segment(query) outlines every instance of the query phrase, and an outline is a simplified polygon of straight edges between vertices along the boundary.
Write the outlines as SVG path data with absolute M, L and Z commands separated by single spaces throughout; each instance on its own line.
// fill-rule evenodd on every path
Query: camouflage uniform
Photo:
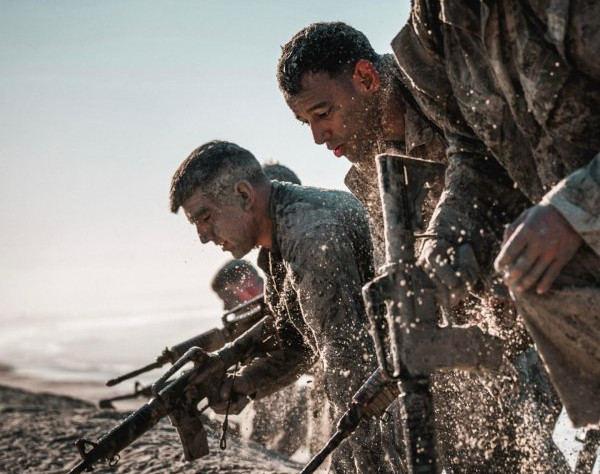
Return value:
M 454 324 L 476 324 L 486 333 L 501 338 L 504 342 L 505 365 L 502 374 L 483 374 L 460 371 L 440 372 L 433 375 L 433 387 L 439 438 L 444 467 L 447 473 L 486 473 L 491 472 L 518 473 L 528 469 L 532 463 L 537 463 L 543 473 L 551 465 L 554 472 L 567 472 L 567 466 L 551 438 L 556 411 L 560 409 L 557 398 L 548 381 L 540 360 L 532 348 L 532 343 L 509 301 L 497 301 L 492 305 L 485 299 L 490 299 L 490 293 L 480 288 L 479 297 L 470 297 L 448 316 Z M 376 152 L 398 153 L 439 162 L 446 162 L 446 142 L 440 130 L 427 120 L 410 97 L 406 97 L 404 118 L 405 126 L 404 141 L 382 143 Z M 368 209 L 376 266 L 384 265 L 384 239 L 383 216 L 376 174 L 372 161 L 362 160 L 352 166 L 345 179 L 346 185 Z M 439 182 L 432 190 L 424 208 L 425 222 L 429 220 L 444 185 Z M 402 453 L 402 437 L 398 413 L 393 409 L 397 434 L 394 440 L 386 440 L 386 447 L 393 444 L 396 451 Z M 395 81 L 402 81 L 397 65 L 386 68 L 386 72 L 394 76 Z M 402 84 L 392 83 L 392 87 L 405 88 Z M 541 432 L 543 436 L 532 436 Z
M 242 370 L 257 387 L 256 398 L 270 394 L 305 371 L 317 357 L 322 365 L 327 396 L 332 404 L 336 418 L 342 415 L 353 394 L 376 368 L 372 345 L 366 329 L 366 316 L 361 295 L 361 287 L 373 277 L 372 252 L 365 210 L 352 195 L 339 191 L 332 191 L 273 182 L 270 203 L 273 231 L 272 248 L 260 250 L 258 264 L 266 276 L 265 298 L 277 318 L 276 324 L 284 356 L 257 359 Z M 332 471 L 340 473 L 358 472 L 362 473 L 387 472 L 379 440 L 379 430 L 376 423 L 362 423 L 358 430 L 333 456 Z
M 445 153 L 446 143 L 442 136 L 431 122 L 426 119 L 416 106 L 412 106 L 411 99 L 406 93 L 405 105 L 406 109 L 404 118 L 405 128 L 404 140 L 393 142 L 377 142 L 377 149 L 372 151 L 373 156 L 379 153 L 398 153 L 433 161 L 445 161 Z M 367 159 L 353 165 L 348 172 L 345 178 L 345 183 L 348 188 L 363 204 L 368 212 L 374 251 L 374 261 L 377 268 L 385 263 L 385 242 L 383 228 L 383 216 L 375 166 L 373 159 Z M 391 55 L 383 55 L 381 62 L 382 74 L 389 76 L 382 82 L 389 87 L 405 89 L 401 82 L 400 73 Z M 433 199 L 438 198 L 442 188 L 441 184 L 432 191 Z M 432 208 L 435 202 L 428 202 L 428 208 Z
M 522 0 L 475 0 L 453 1 L 415 0 L 409 23 L 394 40 L 393 45 L 399 64 L 421 108 L 444 131 L 449 142 L 449 167 L 444 194 L 429 230 L 444 239 L 456 242 L 456 233 L 449 226 L 463 230 L 482 261 L 494 256 L 493 241 L 497 243 L 502 224 L 512 222 L 523 208 L 542 201 L 551 202 L 585 241 L 584 247 L 562 273 L 550 292 L 540 297 L 531 290 L 517 297 L 516 302 L 573 422 L 579 426 L 599 422 L 600 418 L 600 289 L 600 107 L 600 3 L 595 0 Z

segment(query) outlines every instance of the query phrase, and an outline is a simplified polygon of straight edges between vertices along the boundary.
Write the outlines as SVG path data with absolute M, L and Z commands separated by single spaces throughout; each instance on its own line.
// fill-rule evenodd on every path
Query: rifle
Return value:
M 393 399 L 388 398 L 391 393 L 402 394 L 402 419 L 410 474 L 440 474 L 441 468 L 437 454 L 430 376 L 434 369 L 478 369 L 499 370 L 502 349 L 499 339 L 485 336 L 478 328 L 442 328 L 437 324 L 435 286 L 425 272 L 416 266 L 415 249 L 415 231 L 423 225 L 421 207 L 428 190 L 428 184 L 442 179 L 444 166 L 438 163 L 401 156 L 383 154 L 376 157 L 379 180 L 379 185 L 384 212 L 384 226 L 386 237 L 386 264 L 377 277 L 362 288 L 371 332 L 380 368 L 370 378 L 353 398 L 349 411 L 340 419 L 337 431 L 324 448 L 303 470 L 303 474 L 314 472 L 327 455 L 352 433 L 362 418 L 382 415 Z M 363 400 L 372 400 L 378 408 L 365 410 Z
M 151 386 L 142 386 L 140 382 L 135 381 L 133 393 L 112 397 L 99 400 L 98 404 L 99 408 L 108 409 L 113 409 L 115 408 L 112 402 L 122 400 L 134 399 L 138 397 L 143 397 L 148 398 L 152 396 Z
M 370 328 L 381 370 L 384 377 L 399 384 L 402 395 L 402 417 L 408 464 L 411 474 L 440 473 L 442 469 L 438 456 L 430 376 L 435 369 L 498 370 L 501 362 L 502 346 L 500 340 L 483 334 L 478 327 L 462 328 L 440 327 L 436 310 L 436 288 L 427 274 L 416 264 L 415 249 L 416 231 L 423 227 L 422 206 L 429 184 L 443 179 L 444 166 L 438 163 L 396 155 L 383 154 L 376 157 L 381 198 L 384 211 L 384 226 L 386 241 L 386 264 L 380 275 L 363 288 Z
M 391 382 L 385 377 L 379 368 L 369 378 L 353 396 L 348 409 L 338 422 L 335 434 L 330 439 L 325 446 L 305 467 L 300 474 L 307 474 L 315 472 L 329 454 L 335 450 L 341 443 L 345 439 L 353 433 L 363 419 L 372 418 L 377 418 L 384 414 L 388 406 L 396 399 L 399 394 L 398 384 Z
M 164 417 L 168 416 L 178 432 L 186 461 L 192 461 L 208 454 L 208 443 L 207 436 L 200 417 L 201 412 L 212 403 L 220 400 L 219 392 L 222 380 L 228 369 L 242 361 L 262 353 L 268 353 L 276 348 L 274 338 L 267 330 L 266 324 L 262 321 L 255 325 L 242 336 L 216 352 L 209 353 L 198 347 L 192 347 L 160 378 L 151 387 L 152 397 L 147 403 L 124 419 L 120 424 L 103 436 L 96 443 L 82 438 L 75 443 L 82 459 L 68 474 L 76 474 L 92 470 L 94 464 L 102 460 L 107 461 L 111 467 L 117 464 L 120 452 L 153 427 Z M 173 375 L 188 362 L 193 362 L 195 367 L 170 380 Z M 197 407 L 202 400 L 207 400 L 207 404 L 200 412 Z
M 192 347 L 199 347 L 208 352 L 217 350 L 243 333 L 266 315 L 266 307 L 262 294 L 224 313 L 221 317 L 223 328 L 213 328 L 199 335 L 167 348 L 157 357 L 155 362 L 105 382 L 107 386 L 112 386 L 143 373 L 159 368 L 168 363 L 173 363 L 177 360 Z M 132 398 L 142 395 L 142 392 L 136 392 L 125 398 Z M 109 403 L 119 398 L 109 399 Z

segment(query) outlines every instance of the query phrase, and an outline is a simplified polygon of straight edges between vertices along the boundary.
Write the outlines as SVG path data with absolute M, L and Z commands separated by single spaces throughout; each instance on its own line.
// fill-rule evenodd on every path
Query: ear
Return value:
M 353 80 L 355 84 L 361 91 L 372 94 L 379 91 L 381 85 L 380 80 L 380 76 L 372 62 L 361 58 L 355 65 L 353 76 Z
M 240 198 L 242 205 L 243 210 L 249 210 L 253 205 L 256 199 L 256 192 L 253 186 L 246 180 L 242 180 L 237 182 L 234 186 L 235 193 L 238 198 Z

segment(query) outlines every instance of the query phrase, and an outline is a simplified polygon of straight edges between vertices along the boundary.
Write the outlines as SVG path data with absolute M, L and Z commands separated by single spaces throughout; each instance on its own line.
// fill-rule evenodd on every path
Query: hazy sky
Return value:
M 302 27 L 314 21 L 342 20 L 365 32 L 378 52 L 390 52 L 389 43 L 408 17 L 409 2 L 381 0 L 370 2 L 349 0 L 291 1 L 280 0 L 150 1 L 100 0 L 0 1 L 0 315 L 35 314 L 79 314 L 87 312 L 153 308 L 176 308 L 217 303 L 207 287 L 214 270 L 230 256 L 211 244 L 201 246 L 194 231 L 182 215 L 172 215 L 168 209 L 168 191 L 171 174 L 193 148 L 213 138 L 232 140 L 251 150 L 260 161 L 275 159 L 293 168 L 305 184 L 342 188 L 347 164 L 313 143 L 309 129 L 297 123 L 283 101 L 275 80 L 275 68 L 281 46 Z

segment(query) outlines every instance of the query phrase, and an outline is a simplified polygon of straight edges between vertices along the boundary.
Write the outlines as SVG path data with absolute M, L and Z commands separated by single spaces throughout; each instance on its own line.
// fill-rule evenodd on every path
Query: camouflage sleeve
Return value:
M 366 328 L 366 317 L 361 296 L 362 283 L 359 256 L 366 253 L 354 245 L 370 245 L 368 228 L 365 222 L 359 223 L 354 228 L 364 228 L 362 243 L 354 244 L 345 226 L 321 223 L 307 230 L 294 249 L 293 269 L 295 283 L 305 322 L 309 329 L 314 343 L 319 353 L 326 393 L 333 407 L 334 417 L 340 418 L 352 396 L 376 368 L 376 364 L 372 357 L 373 349 Z M 346 446 L 333 455 L 332 464 L 334 472 L 390 472 L 385 468 L 380 441 L 381 434 L 375 419 L 361 424 L 353 435 L 348 438 Z
M 583 0 L 573 1 L 563 0 L 555 3 L 563 10 L 558 12 L 552 8 L 546 8 L 545 16 L 542 20 L 546 25 L 547 31 L 550 38 L 556 37 L 558 44 L 564 29 L 566 36 L 560 47 L 566 47 L 568 57 L 573 63 L 576 69 L 596 81 L 600 81 L 600 61 L 598 61 L 598 51 L 600 51 L 600 30 L 598 26 L 600 15 L 600 3 L 596 0 Z M 567 12 L 567 14 L 557 15 L 557 13 Z M 563 18 L 568 17 L 568 22 Z
M 600 255 L 600 152 L 587 166 L 577 170 L 558 183 L 544 198 L 542 202 L 549 202 L 560 212 L 593 250 L 596 254 Z
M 303 238 L 298 241 L 293 249 L 292 269 L 303 317 L 322 362 L 325 374 L 326 388 L 329 397 L 338 410 L 343 410 L 351 396 L 362 384 L 375 368 L 372 358 L 373 351 L 366 327 L 366 317 L 361 295 L 362 280 L 357 256 L 362 253 L 355 248 L 347 230 L 342 226 L 321 222 L 306 231 Z M 365 225 L 364 245 L 369 245 L 368 229 Z
M 474 142 L 466 137 L 449 134 L 448 165 L 446 173 L 444 190 L 428 226 L 427 232 L 455 244 L 470 243 L 474 249 L 479 265 L 486 271 L 490 269 L 495 251 L 502 239 L 503 225 L 514 220 L 529 204 L 523 194 L 514 187 L 506 172 L 496 160 L 488 154 L 479 142 Z
M 598 153 L 587 166 L 578 169 L 561 181 L 543 198 L 543 202 L 550 202 L 569 222 L 596 254 L 600 255 L 600 153 Z M 598 52 L 600 48 L 600 28 L 598 28 L 598 18 L 600 18 L 600 2 L 593 0 L 583 0 L 575 2 L 566 1 L 560 2 L 569 11 L 569 20 L 567 29 L 551 15 L 552 9 L 546 10 L 543 20 L 548 26 L 549 33 L 556 31 L 555 36 L 561 40 L 561 31 L 565 33 L 564 45 L 568 48 L 568 55 L 575 68 L 600 84 L 600 63 L 598 59 Z
M 447 153 L 448 161 L 444 189 L 429 224 L 427 232 L 454 244 L 469 243 L 473 246 L 479 264 L 484 270 L 491 269 L 493 250 L 502 234 L 502 224 L 514 220 L 526 205 L 526 200 L 520 191 L 514 188 L 505 170 L 492 156 L 463 118 L 446 73 L 443 40 L 434 17 L 440 13 L 434 10 L 435 3 L 424 0 L 415 0 L 410 20 L 391 43 L 406 84 L 423 113 L 443 132 L 448 143 Z

